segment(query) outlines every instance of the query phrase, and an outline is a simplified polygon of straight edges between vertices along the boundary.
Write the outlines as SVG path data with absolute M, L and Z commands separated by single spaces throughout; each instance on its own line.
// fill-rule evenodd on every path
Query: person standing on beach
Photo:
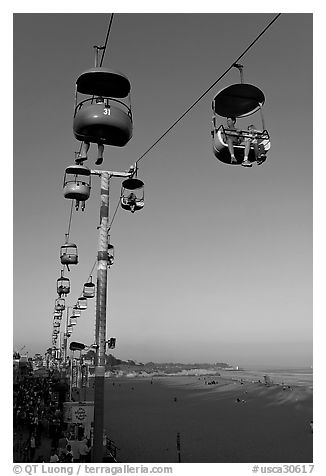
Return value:
M 85 438 L 81 441 L 80 442 L 79 447 L 80 461 L 81 463 L 85 463 L 87 461 L 87 457 L 90 450 L 89 445 L 88 447 L 88 442 L 86 438 Z
M 32 434 L 30 438 L 29 445 L 30 453 L 30 457 L 31 463 L 34 460 L 36 448 L 36 443 L 34 434 Z
M 52 447 L 51 452 L 50 461 L 48 462 L 53 463 L 57 463 L 59 462 L 59 458 L 54 447 L 53 449 Z
M 60 460 L 64 454 L 66 450 L 66 447 L 68 443 L 68 440 L 64 434 L 65 433 L 62 433 L 58 441 L 58 455 Z
M 68 444 L 66 448 L 65 458 L 64 462 L 67 463 L 73 462 L 73 454 L 71 449 L 71 445 Z
M 80 458 L 79 447 L 80 441 L 76 440 L 72 440 L 68 442 L 71 447 L 71 449 L 73 456 L 73 462 L 80 462 Z

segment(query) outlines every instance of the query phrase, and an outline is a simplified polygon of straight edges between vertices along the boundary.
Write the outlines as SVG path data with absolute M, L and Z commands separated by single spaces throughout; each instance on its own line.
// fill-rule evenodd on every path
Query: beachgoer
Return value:
M 242 139 L 236 127 L 235 128 L 236 118 L 231 117 L 233 118 L 227 118 L 227 129 L 225 134 L 226 136 L 226 140 L 229 150 L 231 157 L 231 164 L 235 164 L 237 163 L 237 159 L 235 158 L 234 149 L 234 145 L 238 145 L 241 143 Z
M 310 421 L 310 429 L 313 434 L 313 421 Z
M 244 159 L 241 165 L 245 167 L 251 167 L 252 165 L 248 158 L 249 153 L 251 145 L 252 144 L 254 148 L 255 156 L 258 165 L 260 165 L 266 161 L 266 156 L 264 146 L 262 143 L 262 141 L 257 133 L 261 133 L 261 131 L 257 130 L 254 125 L 248 125 L 248 132 L 250 133 L 250 137 L 245 137 L 245 144 Z
M 70 463 L 68 462 L 73 462 L 73 454 L 71 449 L 71 445 L 68 444 L 66 447 L 65 460 L 64 462 Z
M 71 449 L 73 456 L 73 462 L 78 462 L 80 461 L 80 457 L 79 448 L 80 441 L 76 440 L 71 440 L 70 442 L 69 440 L 70 447 L 71 445 Z
M 64 434 L 65 433 L 62 433 L 58 441 L 58 455 L 60 459 L 64 453 L 65 453 L 67 444 L 68 444 L 68 440 Z
M 30 438 L 29 444 L 30 454 L 30 458 L 32 462 L 34 459 L 36 448 L 36 443 L 34 434 L 32 434 Z
M 88 453 L 89 453 L 90 449 L 88 445 L 88 441 L 85 437 L 80 443 L 79 447 L 80 461 L 82 463 L 86 462 Z
M 53 463 L 57 463 L 59 462 L 59 458 L 55 449 L 56 448 L 52 448 L 51 451 L 50 461 L 48 462 Z

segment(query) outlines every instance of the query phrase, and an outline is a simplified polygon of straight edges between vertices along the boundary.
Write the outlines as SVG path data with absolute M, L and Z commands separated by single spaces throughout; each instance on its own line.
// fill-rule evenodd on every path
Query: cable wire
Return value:
M 102 58 L 101 56 L 100 67 L 101 67 L 103 63 L 103 61 L 105 54 L 108 42 L 109 36 L 111 30 L 114 14 L 113 12 L 111 15 L 111 16 L 107 32 L 105 42 L 103 47 Z
M 136 164 L 146 156 L 158 143 L 161 140 L 170 132 L 173 127 L 178 124 L 185 115 L 205 96 L 224 76 L 232 69 L 234 64 L 238 62 L 260 38 L 272 25 L 276 20 L 280 17 L 281 13 L 278 13 L 264 29 L 250 44 L 241 54 L 236 60 L 232 62 L 231 66 L 204 92 L 169 128 L 156 140 L 152 146 L 148 148 L 136 162 Z
M 71 204 L 70 215 L 68 225 L 68 230 L 66 235 L 67 237 L 67 242 L 69 239 L 70 232 L 71 226 L 72 216 L 73 206 L 74 200 L 71 200 Z

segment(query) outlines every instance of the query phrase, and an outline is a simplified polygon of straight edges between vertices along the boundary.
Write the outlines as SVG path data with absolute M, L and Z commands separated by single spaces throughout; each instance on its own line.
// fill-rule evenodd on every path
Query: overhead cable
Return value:
M 102 55 L 100 63 L 100 67 L 102 66 L 108 42 L 109 36 L 111 30 L 113 18 L 114 17 L 114 13 L 112 13 L 111 16 L 107 32 L 105 42 L 103 48 L 102 46 L 103 50 Z

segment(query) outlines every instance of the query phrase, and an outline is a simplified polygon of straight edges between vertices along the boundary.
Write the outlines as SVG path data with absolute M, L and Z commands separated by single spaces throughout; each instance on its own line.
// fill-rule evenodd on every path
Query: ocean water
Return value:
M 228 376 L 232 378 L 248 380 L 259 380 L 264 381 L 264 376 L 266 375 L 276 384 L 293 385 L 313 387 L 313 369 L 309 368 L 270 368 L 266 367 L 258 370 L 249 368 L 242 371 L 222 371 L 220 372 L 222 376 Z

